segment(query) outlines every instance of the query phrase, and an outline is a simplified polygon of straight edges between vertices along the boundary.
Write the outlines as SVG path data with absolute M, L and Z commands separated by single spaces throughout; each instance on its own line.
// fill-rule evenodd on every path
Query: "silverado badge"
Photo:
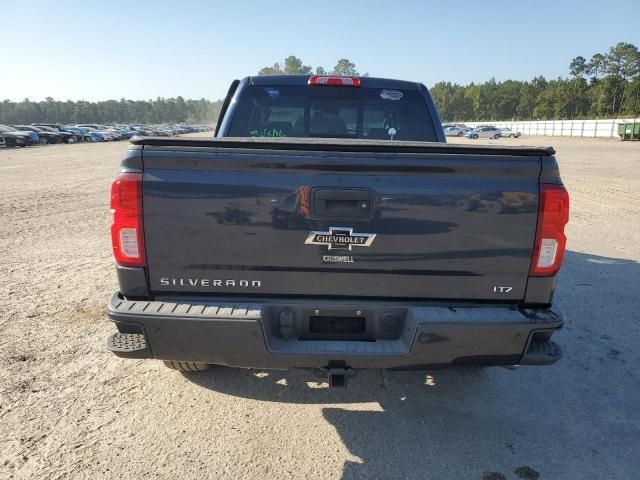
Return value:
M 319 231 L 311 231 L 306 239 L 305 244 L 310 245 L 327 245 L 329 250 L 339 249 L 351 251 L 353 246 L 364 247 L 370 247 L 377 234 L 365 233 L 354 233 L 352 228 L 346 227 L 329 227 L 329 231 L 325 232 Z

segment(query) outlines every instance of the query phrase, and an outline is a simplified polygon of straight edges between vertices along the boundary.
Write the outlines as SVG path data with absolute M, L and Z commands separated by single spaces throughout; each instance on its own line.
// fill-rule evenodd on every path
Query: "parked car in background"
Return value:
M 121 135 L 103 125 L 95 124 L 81 124 L 75 126 L 90 129 L 99 133 L 104 137 L 104 141 L 110 141 L 119 140 Z
M 77 127 L 84 128 L 96 132 L 100 133 L 104 139 L 104 141 L 110 141 L 117 140 L 119 136 L 114 133 L 114 132 L 109 130 L 106 126 L 98 124 L 79 124 L 75 126 Z
M 65 130 L 73 133 L 77 136 L 78 140 L 83 142 L 88 141 L 88 142 L 97 141 L 104 141 L 101 135 L 99 139 L 94 139 L 92 135 L 90 135 L 90 131 L 88 128 L 68 125 L 64 125 Z
M 112 126 L 102 125 L 100 129 L 100 131 L 102 131 L 110 133 L 114 138 L 114 140 L 123 140 L 128 138 L 127 134 L 122 130 L 118 128 Z
M 169 130 L 164 127 L 160 125 L 153 125 L 152 127 L 154 131 L 155 131 L 157 136 L 171 136 L 172 134 Z
M 147 126 L 147 131 L 151 133 L 152 136 L 168 136 L 168 133 L 164 131 L 156 126 Z
M 0 134 L 3 138 L 5 147 L 9 148 L 14 147 L 24 147 L 32 144 L 31 136 L 30 134 L 5 125 L 0 125 Z
M 453 136 L 460 137 L 464 135 L 465 135 L 466 131 L 462 128 L 456 125 L 449 125 L 451 126 L 444 127 L 445 136 Z
M 69 130 L 69 128 L 65 126 L 59 124 L 47 123 L 33 123 L 32 125 L 49 131 L 53 131 L 62 135 L 63 141 L 66 143 L 73 143 L 81 141 L 82 136 L 81 133 L 82 132 Z
M 521 132 L 517 131 L 514 131 L 509 128 L 501 128 L 501 137 L 517 138 L 521 136 Z
M 77 141 L 75 134 L 70 132 L 65 131 L 55 128 L 47 126 L 42 126 L 36 125 L 37 128 L 46 132 L 53 133 L 57 134 L 61 139 L 62 143 L 76 143 Z
M 185 134 L 190 132 L 191 130 L 188 126 L 180 124 L 178 124 L 172 126 L 177 133 L 180 134 Z
M 98 142 L 130 139 L 136 136 L 159 136 L 168 137 L 188 133 L 210 131 L 212 127 L 205 125 L 191 125 L 184 123 L 166 123 L 150 125 L 146 124 L 139 124 L 115 123 L 107 125 L 101 124 L 85 124 L 70 125 L 59 123 L 35 122 L 30 125 L 4 126 L 7 132 L 15 132 L 4 136 L 2 145 L 10 146 L 23 146 L 27 144 L 36 144 L 88 142 Z M 26 143 L 22 140 L 25 136 L 30 139 Z
M 65 131 L 72 133 L 76 136 L 77 141 L 79 142 L 83 140 L 84 131 L 82 129 L 75 127 L 67 125 L 63 125 L 59 128 L 61 128 Z
M 15 126 L 13 127 L 17 129 L 15 130 L 23 131 L 29 134 L 31 139 L 31 144 L 35 145 L 39 144 L 41 140 L 39 133 L 34 130 L 24 130 Z
M 30 125 L 14 125 L 13 127 L 20 131 L 29 132 L 36 132 L 39 137 L 39 143 L 42 145 L 63 143 L 63 137 L 57 133 L 52 131 L 48 131 L 41 128 Z
M 82 140 L 84 142 L 102 142 L 107 141 L 106 134 L 95 129 L 88 127 L 76 127 L 83 131 L 83 135 Z
M 122 140 L 130 138 L 127 132 L 123 129 L 110 125 L 104 125 L 103 129 L 111 133 L 115 136 L 116 140 Z
M 131 128 L 138 132 L 139 132 L 140 135 L 147 136 L 154 136 L 154 134 L 148 126 L 139 124 L 133 124 L 135 125 L 131 125 Z
M 499 139 L 501 135 L 501 130 L 496 127 L 492 126 L 482 126 L 467 132 L 465 136 L 472 139 L 484 138 L 488 138 Z
M 142 133 L 138 130 L 127 124 L 119 124 L 115 126 L 120 129 L 126 133 L 128 138 L 132 138 L 134 136 L 138 135 L 142 135 Z

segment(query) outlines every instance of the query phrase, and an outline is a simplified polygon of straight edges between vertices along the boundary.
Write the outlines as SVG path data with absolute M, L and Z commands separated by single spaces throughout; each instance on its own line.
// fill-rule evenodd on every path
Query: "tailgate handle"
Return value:
M 369 218 L 371 211 L 371 195 L 370 191 L 363 189 L 326 189 L 315 189 L 313 193 L 313 215 L 316 217 Z

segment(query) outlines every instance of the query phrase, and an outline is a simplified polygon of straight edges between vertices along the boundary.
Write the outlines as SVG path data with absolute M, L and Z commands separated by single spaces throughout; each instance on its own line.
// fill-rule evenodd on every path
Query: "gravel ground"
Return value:
M 0 478 L 304 478 L 571 479 L 637 478 L 640 449 L 639 301 L 640 281 L 640 143 L 536 137 L 497 143 L 556 145 L 563 178 L 573 198 L 567 257 L 555 297 L 569 319 L 563 332 L 555 337 L 565 348 L 565 359 L 550 368 L 523 367 L 515 371 L 496 368 L 477 373 L 453 370 L 427 373 L 388 373 L 384 384 L 381 371 L 361 371 L 346 390 L 329 390 L 308 372 L 261 372 L 224 368 L 183 376 L 154 361 L 120 360 L 107 352 L 104 342 L 113 329 L 104 312 L 106 301 L 117 286 L 110 250 L 108 190 L 126 143 L 59 145 L 21 149 L 0 149 L 0 278 Z

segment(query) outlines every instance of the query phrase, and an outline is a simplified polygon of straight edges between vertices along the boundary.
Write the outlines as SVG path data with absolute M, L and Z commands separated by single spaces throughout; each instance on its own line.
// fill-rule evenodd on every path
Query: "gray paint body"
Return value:
M 147 268 L 117 267 L 121 293 L 113 297 L 107 311 L 123 335 L 143 335 L 144 350 L 113 353 L 134 358 L 147 357 L 267 368 L 318 367 L 338 364 L 356 367 L 398 368 L 465 363 L 485 365 L 544 364 L 558 360 L 559 352 L 547 339 L 563 325 L 562 315 L 549 309 L 556 278 L 528 277 L 537 225 L 540 183 L 561 183 L 553 149 L 447 145 L 432 101 L 424 85 L 401 82 L 403 87 L 421 91 L 435 124 L 438 143 L 326 139 L 216 138 L 212 140 L 134 139 L 121 164 L 124 171 L 143 172 L 143 215 Z M 318 338 L 311 330 L 313 317 L 366 317 L 366 342 L 347 336 L 339 340 Z M 246 78 L 230 90 L 225 113 L 215 132 L 223 138 L 245 87 L 256 82 L 306 83 L 306 77 Z M 315 232 L 330 232 L 332 227 L 352 230 L 352 234 L 369 234 L 366 246 L 310 244 Z M 293 312 L 292 337 L 282 323 L 284 311 Z M 363 87 L 384 88 L 385 79 L 363 79 Z M 390 311 L 398 315 L 398 324 L 387 330 L 384 318 Z M 550 356 L 537 354 L 552 346 Z M 334 264 L 335 256 L 348 262 Z
M 524 299 L 535 234 L 541 164 L 539 157 L 502 155 L 353 153 L 300 151 L 284 153 L 276 149 L 244 152 L 200 148 L 196 151 L 144 147 L 144 220 L 150 288 L 151 292 L 234 293 L 265 295 L 326 295 L 331 296 L 514 301 Z M 370 194 L 371 210 L 369 219 L 336 216 L 316 215 L 313 194 L 319 191 L 363 190 Z M 376 234 L 371 246 L 329 251 L 327 246 L 304 244 L 310 231 L 326 231 L 331 227 L 348 227 L 359 233 Z M 352 256 L 353 263 L 325 263 L 326 255 Z M 240 280 L 261 281 L 259 289 L 239 286 Z M 223 286 L 203 285 L 201 279 L 223 280 Z M 511 286 L 510 292 L 496 293 L 493 286 Z

